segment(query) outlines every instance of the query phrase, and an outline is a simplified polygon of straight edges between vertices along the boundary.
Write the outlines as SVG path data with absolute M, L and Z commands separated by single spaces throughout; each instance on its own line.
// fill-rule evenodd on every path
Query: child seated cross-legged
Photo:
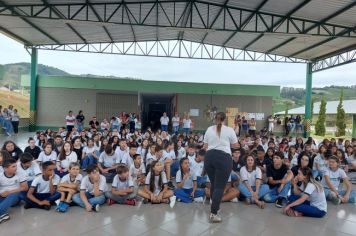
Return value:
M 233 186 L 233 185 L 231 182 L 231 173 L 229 177 L 229 178 L 224 190 L 223 195 L 221 202 L 234 202 L 234 203 L 238 202 L 238 198 L 240 194 L 239 190 Z M 210 203 L 212 202 L 211 197 L 211 183 L 209 177 L 207 176 L 206 186 L 205 191 L 206 198 L 210 199 Z
M 72 197 L 77 193 L 81 182 L 83 177 L 82 176 L 79 172 L 80 172 L 80 165 L 77 163 L 71 163 L 69 166 L 69 173 L 62 178 L 60 183 L 58 187 L 58 190 L 61 194 L 60 202 L 56 210 L 59 212 L 66 212 L 68 209 L 72 201 Z
M 36 177 L 37 176 L 42 174 L 40 167 L 37 162 L 36 162 L 31 154 L 26 152 L 20 155 L 20 161 L 17 162 L 17 172 L 20 173 L 26 177 L 26 181 L 30 187 L 32 182 Z
M 25 203 L 24 207 L 25 209 L 34 208 L 49 210 L 56 200 L 60 198 L 60 194 L 57 190 L 57 185 L 59 184 L 60 178 L 54 173 L 55 165 L 52 161 L 47 161 L 42 163 L 42 174 L 38 176 L 33 180 L 30 188 L 27 195 L 24 199 Z
M 284 213 L 290 216 L 304 216 L 315 217 L 320 218 L 326 215 L 327 211 L 327 205 L 323 187 L 320 182 L 316 181 L 313 176 L 313 171 L 308 167 L 304 167 L 298 170 L 298 175 L 294 178 L 293 183 L 293 188 L 294 194 L 288 197 L 289 202 L 283 210 Z M 298 182 L 301 182 L 301 186 L 297 186 Z
M 133 166 L 132 164 L 129 170 L 130 174 L 134 182 L 135 187 L 138 189 L 139 186 L 144 184 L 145 182 L 145 177 L 146 169 L 143 162 L 140 154 L 135 154 L 133 158 Z
M 117 175 L 114 177 L 112 185 L 112 190 L 105 193 L 105 195 L 108 199 L 108 204 L 111 205 L 115 203 L 130 205 L 136 205 L 136 202 L 134 198 L 136 195 L 134 188 L 134 184 L 132 179 L 129 173 L 129 170 L 126 164 L 119 164 L 117 167 Z
M 111 145 L 107 145 L 105 148 L 104 152 L 101 153 L 99 159 L 99 164 L 98 166 L 101 174 L 105 176 L 107 183 L 112 183 L 113 181 L 113 179 L 116 174 L 116 170 L 117 164 L 119 161 L 118 155 L 116 154 Z
M 99 174 L 99 170 L 96 164 L 93 164 L 88 166 L 86 170 L 87 174 L 82 180 L 80 188 L 80 193 L 75 194 L 73 197 L 73 202 L 74 202 L 81 207 L 86 209 L 88 212 L 93 211 L 98 212 L 100 209 L 100 205 L 104 204 L 106 200 L 105 193 L 107 190 L 106 180 L 104 176 Z
M 10 219 L 10 217 L 8 213 L 8 209 L 12 206 L 16 205 L 20 199 L 21 192 L 27 191 L 28 187 L 27 182 L 25 176 L 17 172 L 16 160 L 12 158 L 9 158 L 4 160 L 2 164 L 4 169 L 4 172 L 0 174 L 0 223 L 1 223 Z
M 177 201 L 180 201 L 186 203 L 196 202 L 203 202 L 204 190 L 202 189 L 198 189 L 197 186 L 197 177 L 194 173 L 190 171 L 189 165 L 189 159 L 185 157 L 180 160 L 180 170 L 177 172 L 176 177 L 177 187 L 174 193 L 177 198 Z
M 153 204 L 166 203 L 173 207 L 175 203 L 176 199 L 172 191 L 168 189 L 166 173 L 163 170 L 163 164 L 159 161 L 152 161 L 150 171 L 146 177 L 144 190 L 138 190 L 138 195 L 144 198 L 144 203 L 150 202 Z

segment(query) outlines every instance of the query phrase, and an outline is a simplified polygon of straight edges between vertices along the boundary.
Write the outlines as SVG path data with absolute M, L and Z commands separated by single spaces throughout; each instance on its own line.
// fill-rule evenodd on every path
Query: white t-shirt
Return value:
M 24 175 L 26 179 L 26 181 L 33 181 L 36 176 L 41 174 L 42 173 L 40 167 L 37 162 L 33 161 L 32 160 L 32 164 L 29 168 L 25 169 L 23 167 L 21 162 L 17 162 L 17 173 L 21 174 L 19 175 Z
M 160 119 L 161 125 L 168 125 L 169 121 L 169 117 L 167 115 L 166 117 L 162 116 Z
M 88 175 L 83 178 L 80 186 L 80 190 L 83 191 L 90 192 L 88 193 L 93 194 L 94 189 L 94 185 L 90 180 Z M 106 178 L 102 175 L 100 175 L 99 185 L 99 189 L 101 192 L 105 192 L 107 191 Z
M 178 154 L 177 159 L 179 160 L 184 157 L 186 156 L 186 151 L 184 147 L 180 147 L 178 150 Z
M 204 143 L 208 143 L 208 150 L 210 150 L 214 149 L 223 151 L 231 155 L 231 144 L 234 144 L 238 142 L 235 131 L 230 127 L 228 127 L 224 125 L 222 125 L 221 130 L 221 134 L 219 138 L 216 128 L 218 127 L 215 124 L 214 126 L 210 126 L 207 130 L 204 137 Z
M 325 172 L 328 166 L 327 167 L 327 162 L 324 157 L 323 159 L 322 157 L 319 153 L 314 159 L 313 168 L 313 170 L 317 170 L 316 164 L 319 164 L 320 171 Z
M 183 119 L 183 128 L 189 128 L 190 130 L 191 126 L 191 122 L 192 123 L 191 119 Z
M 122 163 L 127 165 L 129 169 L 133 163 L 133 159 L 130 154 L 129 152 L 128 152 L 124 154 L 121 160 L 120 159 L 118 163 Z
M 302 192 L 303 190 L 303 193 L 309 195 L 309 199 L 310 205 L 315 207 L 322 211 L 328 212 L 327 211 L 327 204 L 325 195 L 324 190 L 320 190 L 319 193 L 315 185 L 311 183 L 308 183 L 306 187 L 304 187 L 304 183 L 301 183 L 303 184 L 299 187 Z
M 162 186 L 159 186 L 159 175 L 155 176 L 154 184 L 155 188 L 153 192 L 156 197 L 160 193 L 163 187 L 163 185 L 168 183 L 166 175 L 164 171 L 162 171 L 160 175 L 161 175 L 162 182 Z M 151 172 L 150 171 L 146 177 L 145 182 L 146 185 L 150 185 Z
M 172 118 L 173 126 L 177 127 L 175 126 L 179 126 L 180 122 L 180 118 L 178 117 L 174 117 Z
M 69 126 L 74 126 L 76 119 L 76 117 L 72 115 L 72 116 L 67 115 L 65 119 L 66 119 L 66 125 Z
M 99 159 L 99 163 L 101 163 L 105 166 L 103 167 L 110 168 L 117 164 L 120 161 L 117 154 L 114 152 L 111 156 L 107 154 L 105 153 L 107 152 L 104 152 L 100 154 Z
M 125 181 L 121 181 L 118 175 L 115 175 L 114 179 L 113 180 L 112 187 L 118 189 L 126 189 L 134 186 L 133 180 L 132 179 L 130 175 Z
M 166 160 L 168 158 L 173 159 L 171 160 L 175 160 L 176 158 L 176 156 L 174 150 L 172 150 L 169 152 L 168 153 L 165 149 L 163 152 L 163 155 L 161 159 Z
M 189 174 L 189 178 L 184 181 L 184 184 L 182 188 L 185 189 L 192 189 L 194 185 L 194 181 L 197 181 L 197 177 L 194 173 L 190 172 Z M 176 182 L 179 183 L 183 181 L 182 177 L 181 170 L 177 170 L 179 171 L 176 174 Z
M 47 161 L 51 161 L 55 162 L 57 159 L 57 155 L 55 151 L 52 151 L 50 155 L 47 155 L 43 150 L 39 155 L 38 160 L 37 158 L 37 162 L 42 162 L 42 163 Z
M 49 193 L 50 191 L 50 181 L 43 178 L 43 175 L 38 175 L 33 181 L 31 185 L 31 187 L 35 188 L 36 189 L 36 193 Z M 55 174 L 52 180 L 52 184 L 55 186 L 57 186 L 58 185 L 60 181 L 60 177 L 59 176 Z
M 84 152 L 86 156 L 91 155 L 96 151 L 97 151 L 97 148 L 95 146 L 91 147 L 85 146 L 83 149 L 83 154 Z
M 298 155 L 296 152 L 291 161 L 291 166 L 293 167 L 298 165 Z
M 26 182 L 26 176 L 18 172 L 13 176 L 11 177 L 6 176 L 5 173 L 0 174 L 0 193 L 2 193 L 6 191 L 9 191 L 17 189 L 20 187 L 20 183 Z
M 0 176 L 3 172 L 4 174 L 4 170 L 2 166 L 0 166 Z
M 78 159 L 77 156 L 77 155 L 74 151 L 70 151 L 72 152 L 68 155 L 66 155 L 66 158 L 62 160 L 59 160 L 59 155 L 57 158 L 57 162 L 61 162 L 60 163 L 61 168 L 68 170 L 69 169 L 69 165 L 72 163 L 76 163 Z
M 156 161 L 157 159 L 156 154 L 151 154 L 151 152 L 149 152 L 146 157 L 146 165 L 150 164 L 152 161 Z
M 200 177 L 201 177 L 204 167 L 204 163 L 203 161 L 199 162 L 197 162 L 194 158 L 190 163 L 190 169 L 192 173 L 194 173 L 195 176 Z
M 339 168 L 335 171 L 334 171 L 329 168 L 327 168 L 324 173 L 324 176 L 329 176 L 330 181 L 336 190 L 338 190 L 340 183 L 341 180 L 345 178 L 348 178 L 344 170 L 340 168 Z M 322 183 L 324 187 L 329 189 L 329 188 L 325 180 L 325 178 L 322 179 Z
M 132 179 L 136 180 L 139 174 L 144 174 L 146 173 L 146 169 L 143 163 L 141 163 L 141 164 L 137 169 L 136 166 L 133 164 L 132 164 L 129 171 L 130 175 L 132 178 Z
M 116 155 L 117 154 L 120 161 L 122 160 L 124 155 L 129 152 L 129 148 L 128 147 L 124 150 L 120 150 L 122 149 L 118 146 L 115 150 Z
M 193 155 L 189 155 L 189 153 L 188 153 L 187 157 L 189 161 L 190 164 L 195 160 L 196 156 L 195 152 Z
M 80 174 L 78 174 L 73 180 L 71 177 L 69 172 L 68 174 L 67 174 L 64 176 L 62 178 L 60 182 L 61 183 L 76 184 L 80 184 L 82 182 L 83 176 Z
M 256 167 L 256 169 L 250 172 L 247 170 L 246 166 L 243 166 L 240 170 L 240 174 L 242 182 L 247 181 L 248 183 L 251 187 L 256 186 L 256 179 L 258 179 L 262 180 L 262 173 L 260 168 L 258 167 Z
M 137 152 L 137 154 L 140 154 L 142 158 L 144 157 L 148 149 L 146 148 L 147 149 L 140 147 L 142 146 L 138 147 Z

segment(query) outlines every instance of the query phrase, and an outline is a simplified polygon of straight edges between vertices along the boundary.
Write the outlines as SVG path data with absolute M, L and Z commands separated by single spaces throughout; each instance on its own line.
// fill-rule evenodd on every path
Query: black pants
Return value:
M 218 150 L 209 150 L 206 154 L 204 162 L 204 167 L 207 173 L 210 180 L 211 186 L 210 193 L 212 201 L 211 208 L 211 213 L 216 214 L 220 208 L 220 204 L 222 199 L 224 190 L 227 183 L 232 170 L 232 160 L 231 155 L 222 151 Z
M 19 121 L 14 121 L 10 122 L 12 123 L 14 133 L 17 134 L 18 133 Z
M 67 125 L 67 131 L 70 132 L 71 132 L 74 127 L 73 125 Z

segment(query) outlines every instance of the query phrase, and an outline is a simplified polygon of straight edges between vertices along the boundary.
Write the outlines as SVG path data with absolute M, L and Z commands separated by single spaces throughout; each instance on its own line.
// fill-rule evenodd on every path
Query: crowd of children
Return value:
M 22 203 L 25 209 L 34 208 L 50 210 L 53 205 L 58 212 L 67 212 L 71 206 L 77 205 L 88 211 L 99 211 L 101 205 L 123 204 L 134 205 L 138 202 L 157 204 L 164 203 L 174 207 L 176 202 L 189 203 L 195 202 L 202 203 L 209 202 L 211 186 L 204 169 L 204 134 L 182 133 L 177 132 L 170 134 L 164 131 L 153 132 L 149 129 L 144 132 L 128 128 L 114 129 L 101 131 L 91 128 L 80 131 L 72 127 L 71 132 L 62 127 L 56 132 L 49 130 L 37 132 L 35 136 L 28 139 L 28 145 L 23 151 L 12 141 L 6 141 L 0 152 L 0 223 L 10 219 L 9 211 L 10 207 Z M 289 216 L 299 216 L 322 217 L 327 213 L 327 199 L 335 204 L 356 203 L 356 192 L 352 186 L 356 169 L 356 139 L 348 140 L 326 139 L 317 144 L 312 138 L 306 139 L 289 137 L 263 136 L 246 134 L 239 137 L 238 148 L 232 149 L 233 170 L 224 191 L 222 201 L 236 202 L 243 201 L 247 204 L 255 204 L 263 210 L 266 203 L 273 203 Z

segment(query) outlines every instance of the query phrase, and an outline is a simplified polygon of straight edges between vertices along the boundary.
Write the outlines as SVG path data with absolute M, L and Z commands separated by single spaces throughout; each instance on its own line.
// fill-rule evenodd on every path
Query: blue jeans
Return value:
M 161 131 L 167 131 L 168 129 L 168 125 L 161 125 Z
M 303 213 L 304 216 L 312 217 L 321 218 L 326 215 L 326 212 L 319 209 L 317 207 L 311 206 L 309 201 L 306 201 L 301 204 L 293 207 L 292 208 L 292 209 L 301 213 Z M 288 197 L 288 204 L 293 202 L 299 199 L 302 196 L 294 195 L 290 195 L 292 196 Z
M 174 133 L 178 133 L 179 131 L 179 126 L 173 126 L 173 131 Z
M 177 173 L 180 167 L 179 165 L 179 161 L 177 160 L 175 161 L 171 164 L 171 177 L 176 177 L 176 173 Z
M 203 176 L 197 176 L 197 186 L 199 187 L 203 185 L 204 184 L 206 184 L 207 180 L 207 175 Z
M 234 172 L 231 172 L 231 182 L 234 182 L 238 180 L 239 179 L 238 175 Z
M 287 182 L 279 194 L 278 191 L 278 187 L 271 188 L 269 192 L 264 196 L 264 200 L 267 202 L 272 203 L 276 201 L 277 199 L 281 197 L 282 198 L 287 199 L 288 193 L 291 188 L 291 184 L 289 181 L 288 184 Z
M 6 213 L 11 206 L 16 206 L 20 199 L 20 192 L 16 192 L 18 193 L 13 193 L 4 198 L 5 197 L 0 197 L 0 216 Z
M 192 193 L 193 189 L 187 189 L 179 188 L 174 191 L 175 196 L 182 202 L 187 203 L 189 203 L 193 202 L 193 199 L 192 199 L 190 194 Z M 205 190 L 197 188 L 194 195 L 194 198 L 203 197 L 204 195 L 204 191 Z
M 105 203 L 106 199 L 104 193 L 101 195 L 96 197 L 88 192 L 85 193 L 85 194 L 87 198 L 89 203 L 93 206 L 98 204 L 101 205 Z M 78 193 L 74 195 L 72 199 L 73 199 L 73 203 L 74 202 L 78 205 L 83 208 L 85 208 L 85 205 L 80 196 L 80 193 Z
M 46 200 L 50 202 L 52 204 L 61 197 L 61 194 L 58 192 L 54 192 L 53 194 L 49 193 L 33 193 L 33 196 L 39 200 L 41 201 Z M 32 201 L 26 196 L 23 200 L 25 201 L 30 208 L 42 208 L 42 206 L 41 206 L 36 203 Z
M 184 133 L 186 133 L 188 135 L 190 131 L 190 128 L 183 128 Z
M 356 190 L 354 189 L 350 192 L 349 199 L 348 203 L 356 203 Z M 328 188 L 324 188 L 324 192 L 327 199 L 327 200 L 331 200 L 331 194 L 330 196 L 331 190 Z M 344 196 L 346 194 L 346 190 L 340 190 L 338 191 L 339 195 Z
M 249 199 L 253 198 L 251 193 L 247 188 L 244 183 L 241 182 L 238 187 L 238 188 L 243 196 Z M 266 184 L 261 184 L 260 187 L 259 191 L 258 196 L 259 199 L 263 198 L 270 190 L 268 185 Z M 255 191 L 256 191 L 256 186 L 251 186 L 252 190 Z
M 80 132 L 84 129 L 84 125 L 80 123 L 77 123 L 76 127 L 77 125 L 77 131 Z
M 114 194 L 110 191 L 106 192 L 105 193 L 105 197 L 108 198 L 112 199 L 114 201 L 119 204 L 124 204 L 127 199 L 131 199 L 135 198 L 136 194 L 133 192 L 124 196 L 119 196 Z
M 3 126 L 5 130 L 6 128 L 6 132 L 10 133 L 10 135 L 13 131 L 13 129 L 11 121 L 9 120 L 4 119 L 3 122 Z
M 115 129 L 119 131 L 120 131 L 120 129 L 119 125 L 112 125 L 112 129 L 111 130 L 113 131 Z
M 81 167 L 82 169 L 86 169 L 89 165 L 96 164 L 97 164 L 97 159 L 93 157 L 95 156 L 90 155 L 86 156 L 81 160 Z

